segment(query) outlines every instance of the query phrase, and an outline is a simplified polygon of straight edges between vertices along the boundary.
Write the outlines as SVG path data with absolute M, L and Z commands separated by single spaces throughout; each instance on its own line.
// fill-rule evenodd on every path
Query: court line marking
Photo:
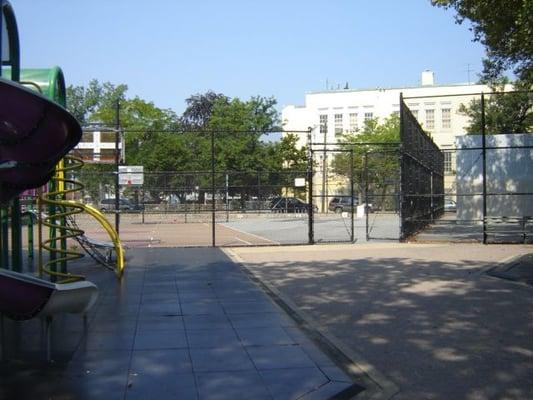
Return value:
M 281 245 L 281 243 L 255 234 L 244 231 L 241 230 L 233 227 L 229 227 L 225 225 L 219 224 L 222 226 L 227 229 L 229 229 L 239 233 L 251 236 L 261 240 L 265 242 L 269 243 L 269 242 L 275 245 Z M 251 242 L 250 245 L 252 244 Z
M 236 236 L 236 237 L 233 238 L 236 239 L 236 240 L 241 242 L 247 245 L 252 245 L 252 243 L 245 240 L 241 239 L 240 238 Z

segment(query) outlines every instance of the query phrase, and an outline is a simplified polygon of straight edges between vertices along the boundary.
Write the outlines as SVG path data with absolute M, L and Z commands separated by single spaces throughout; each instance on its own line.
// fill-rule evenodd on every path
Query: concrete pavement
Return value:
M 533 399 L 533 288 L 521 282 L 499 279 L 487 274 L 490 269 L 501 268 L 521 255 L 531 253 L 532 247 L 526 245 L 430 244 L 383 244 L 308 246 L 271 248 L 235 248 L 227 251 L 234 259 L 243 263 L 252 274 L 292 302 L 297 312 L 309 317 L 325 333 L 354 356 L 355 361 L 397 387 L 396 393 L 388 393 L 387 397 L 396 399 Z

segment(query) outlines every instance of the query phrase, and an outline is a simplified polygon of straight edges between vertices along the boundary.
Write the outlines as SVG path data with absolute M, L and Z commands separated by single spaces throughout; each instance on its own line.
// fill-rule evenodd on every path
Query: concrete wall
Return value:
M 487 216 L 499 217 L 504 216 L 512 217 L 533 216 L 533 195 L 507 195 L 503 193 L 533 193 L 533 149 L 518 149 L 487 149 L 486 153 L 487 177 L 487 192 L 496 194 L 487 197 Z M 482 144 L 482 135 L 469 135 L 456 138 L 457 156 L 456 160 L 457 172 L 456 178 L 457 188 L 457 220 L 482 219 L 483 198 L 479 194 L 483 192 L 482 167 L 482 150 L 465 150 L 469 148 L 479 148 Z M 529 146 L 533 146 L 533 134 L 516 134 L 514 135 L 486 135 L 486 147 Z

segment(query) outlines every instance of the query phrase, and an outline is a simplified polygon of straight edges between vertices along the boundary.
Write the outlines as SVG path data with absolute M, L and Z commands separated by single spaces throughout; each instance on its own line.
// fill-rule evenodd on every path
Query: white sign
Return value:
M 304 187 L 306 186 L 306 182 L 305 178 L 295 178 L 294 182 L 294 186 L 297 187 Z
M 119 166 L 119 185 L 143 185 L 144 179 L 143 166 Z

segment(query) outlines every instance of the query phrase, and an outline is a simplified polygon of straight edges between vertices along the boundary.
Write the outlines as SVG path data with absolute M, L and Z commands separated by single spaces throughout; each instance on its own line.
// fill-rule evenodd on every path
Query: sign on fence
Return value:
M 143 185 L 144 179 L 143 166 L 119 166 L 119 185 Z
M 295 178 L 294 181 L 294 186 L 297 187 L 305 187 L 306 185 L 306 179 L 304 178 Z

